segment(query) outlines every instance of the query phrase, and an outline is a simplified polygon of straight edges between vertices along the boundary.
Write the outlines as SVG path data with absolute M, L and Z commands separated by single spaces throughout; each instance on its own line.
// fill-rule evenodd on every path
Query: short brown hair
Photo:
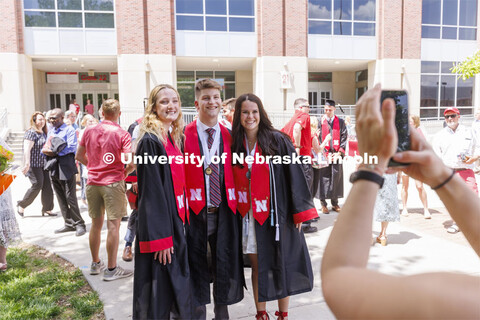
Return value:
M 234 109 L 235 111 L 235 104 L 237 99 L 235 98 L 231 98 L 226 100 L 222 103 L 222 106 L 228 106 L 228 109 L 233 111 Z
M 120 111 L 120 106 L 119 102 L 115 99 L 110 99 L 112 98 L 105 100 L 102 104 L 102 111 L 104 115 L 111 116 L 118 114 Z
M 222 89 L 221 85 L 217 82 L 211 79 L 204 79 L 197 81 L 197 82 L 195 86 L 195 97 L 197 100 L 200 94 L 201 90 L 208 89 L 218 89 L 220 92 Z
M 414 127 L 417 128 L 420 126 L 420 117 L 417 115 L 411 115 L 412 121 L 413 119 Z

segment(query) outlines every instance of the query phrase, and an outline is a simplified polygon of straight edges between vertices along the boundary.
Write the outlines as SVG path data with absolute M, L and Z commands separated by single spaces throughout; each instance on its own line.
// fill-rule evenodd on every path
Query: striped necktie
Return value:
M 210 201 L 211 205 L 215 207 L 219 207 L 221 200 L 220 186 L 219 171 L 219 165 L 217 164 L 210 163 L 209 167 L 213 170 L 209 177 Z M 207 142 L 209 151 L 210 150 L 214 140 L 215 129 L 211 128 L 206 129 L 209 136 Z M 217 152 L 214 154 L 217 155 Z

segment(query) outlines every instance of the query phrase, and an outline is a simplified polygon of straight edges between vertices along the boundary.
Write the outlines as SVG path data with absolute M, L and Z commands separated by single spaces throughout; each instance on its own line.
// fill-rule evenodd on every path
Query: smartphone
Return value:
M 381 106 L 385 99 L 390 98 L 394 100 L 396 109 L 395 120 L 395 124 L 397 132 L 398 137 L 398 141 L 397 152 L 407 151 L 411 149 L 409 122 L 408 93 L 404 90 L 382 90 L 381 97 Z M 390 158 L 389 162 L 388 167 L 397 167 L 410 165 L 407 163 L 399 163 Z

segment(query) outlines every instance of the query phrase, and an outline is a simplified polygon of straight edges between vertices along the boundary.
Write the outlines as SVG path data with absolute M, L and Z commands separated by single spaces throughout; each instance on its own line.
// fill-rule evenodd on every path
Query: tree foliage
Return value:
M 480 50 L 475 53 L 475 54 L 471 56 L 466 58 L 463 62 L 458 63 L 451 68 L 452 73 L 456 73 L 457 74 L 464 80 L 468 79 L 480 73 Z

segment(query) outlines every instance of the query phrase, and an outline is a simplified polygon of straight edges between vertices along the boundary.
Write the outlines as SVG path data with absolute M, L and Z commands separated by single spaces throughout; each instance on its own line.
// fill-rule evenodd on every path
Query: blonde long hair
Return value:
M 139 142 L 147 132 L 156 135 L 161 142 L 165 145 L 167 141 L 167 136 L 168 132 L 165 131 L 157 114 L 155 108 L 157 101 L 157 97 L 160 91 L 164 89 L 170 89 L 176 92 L 179 102 L 179 113 L 177 119 L 172 122 L 171 127 L 172 127 L 171 136 L 176 146 L 181 150 L 183 139 L 183 133 L 184 123 L 181 108 L 181 102 L 179 93 L 174 87 L 168 84 L 160 84 L 152 89 L 149 96 L 148 105 L 144 113 L 144 117 L 140 127 L 140 132 L 138 140 Z

